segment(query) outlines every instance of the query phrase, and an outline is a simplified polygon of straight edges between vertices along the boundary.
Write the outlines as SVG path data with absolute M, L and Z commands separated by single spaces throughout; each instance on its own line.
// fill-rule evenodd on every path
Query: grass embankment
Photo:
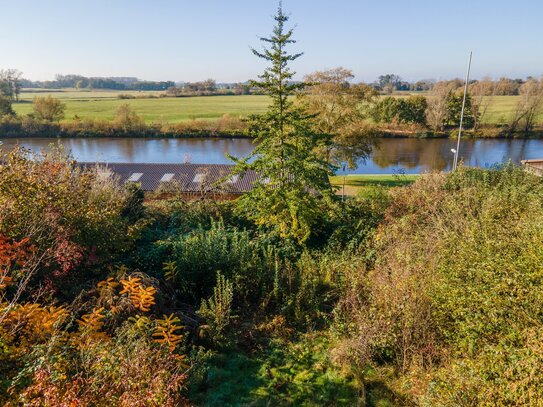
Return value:
M 357 174 L 355 175 L 348 175 L 344 177 L 342 175 L 330 177 L 330 181 L 333 186 L 338 188 L 336 192 L 338 195 L 342 195 L 344 181 L 345 183 L 345 195 L 348 196 L 363 195 L 375 187 L 383 187 L 388 188 L 408 185 L 417 180 L 420 175 L 387 174 Z

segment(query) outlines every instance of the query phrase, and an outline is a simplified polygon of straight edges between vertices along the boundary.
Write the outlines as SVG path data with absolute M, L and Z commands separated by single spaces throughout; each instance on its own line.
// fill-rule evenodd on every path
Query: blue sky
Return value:
M 272 16 L 277 6 L 275 0 L 18 0 L 0 0 L 0 68 L 18 68 L 30 79 L 52 79 L 56 73 L 74 73 L 90 76 L 133 76 L 150 80 L 192 81 L 213 78 L 220 82 L 244 81 L 259 74 L 266 64 L 252 55 L 250 47 L 261 47 L 257 37 L 269 34 L 273 25 Z M 305 51 L 305 55 L 293 64 L 299 76 L 317 70 L 342 66 L 353 70 L 357 80 L 372 81 L 381 73 L 396 73 L 408 80 L 463 77 L 469 51 L 474 51 L 473 77 L 492 76 L 522 77 L 543 75 L 543 0 L 537 0 L 379 0 L 284 0 L 284 8 L 290 16 L 298 42 L 292 49 Z

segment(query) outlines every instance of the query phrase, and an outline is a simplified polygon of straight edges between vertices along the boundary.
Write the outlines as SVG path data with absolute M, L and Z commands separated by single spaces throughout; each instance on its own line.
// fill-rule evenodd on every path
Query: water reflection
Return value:
M 252 141 L 246 139 L 197 138 L 191 139 L 143 139 L 121 138 L 59 139 L 59 141 L 79 161 L 130 162 L 150 162 L 171 163 L 189 161 L 195 163 L 230 163 L 225 154 L 241 157 L 247 156 L 253 149 Z M 378 174 L 383 173 L 416 173 L 434 171 L 448 170 L 452 167 L 453 156 L 450 150 L 455 147 L 455 139 L 380 139 L 367 162 L 360 160 L 358 169 L 346 172 Z M 518 163 L 521 159 L 543 158 L 543 140 L 465 139 L 461 145 L 460 156 L 466 165 L 486 167 L 509 160 Z M 35 151 L 46 149 L 54 140 L 47 138 L 34 138 L 30 139 L 3 139 L 2 149 L 10 149 L 18 143 Z

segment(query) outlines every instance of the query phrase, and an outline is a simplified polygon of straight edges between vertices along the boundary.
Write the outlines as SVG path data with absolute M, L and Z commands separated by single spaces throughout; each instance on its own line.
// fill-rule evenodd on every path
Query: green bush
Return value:
M 418 382 L 420 399 L 428 399 L 432 405 L 484 404 L 491 405 L 512 403 L 519 400 L 540 402 L 543 396 L 538 374 L 529 368 L 543 362 L 538 340 L 543 324 L 540 311 L 543 307 L 543 273 L 541 267 L 543 260 L 543 181 L 512 165 L 488 170 L 462 168 L 454 174 L 425 176 L 411 187 L 393 191 L 393 202 L 377 237 L 379 243 L 375 270 L 355 278 L 358 289 L 345 292 L 341 304 L 342 310 L 351 309 L 339 325 L 351 331 L 351 338 L 344 343 L 343 355 L 354 365 L 378 364 L 391 360 L 413 382 Z M 424 380 L 412 372 L 425 368 Z M 427 387 L 421 390 L 421 380 Z

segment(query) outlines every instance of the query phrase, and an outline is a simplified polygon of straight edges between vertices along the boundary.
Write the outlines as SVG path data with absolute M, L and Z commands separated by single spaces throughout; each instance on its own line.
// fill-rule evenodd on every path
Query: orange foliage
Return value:
M 177 346 L 183 339 L 183 335 L 176 332 L 183 328 L 180 324 L 180 319 L 172 314 L 169 316 L 164 316 L 164 319 L 157 320 L 157 326 L 153 335 L 156 342 L 167 346 L 170 351 L 173 352 Z
M 89 314 L 83 315 L 78 321 L 80 328 L 90 331 L 98 332 L 102 329 L 104 316 L 103 313 L 105 308 L 99 308 L 94 310 Z
M 132 303 L 135 308 L 140 310 L 146 312 L 150 311 L 150 307 L 155 304 L 155 299 L 156 289 L 152 286 L 144 287 L 139 277 L 133 278 L 129 276 L 127 280 L 123 279 L 121 281 L 123 288 L 120 292 L 120 294 L 127 294 Z

